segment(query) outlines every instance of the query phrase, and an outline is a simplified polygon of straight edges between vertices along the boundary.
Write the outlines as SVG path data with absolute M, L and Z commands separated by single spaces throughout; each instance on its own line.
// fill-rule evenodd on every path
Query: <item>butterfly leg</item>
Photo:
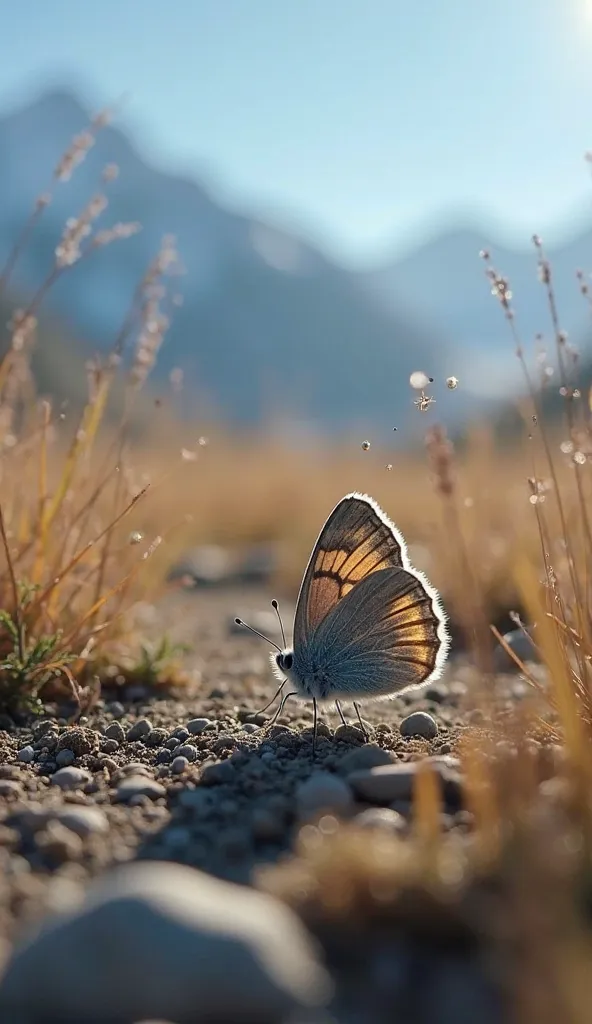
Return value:
M 353 704 L 361 730 L 364 736 L 365 740 L 369 740 L 369 735 L 362 720 L 359 708 L 359 704 L 357 702 L 353 702 Z
M 314 757 L 316 751 L 317 731 L 317 703 L 315 698 L 313 698 L 313 743 L 312 752 Z
M 288 698 L 296 695 L 296 691 L 294 691 L 283 695 L 279 706 L 273 718 L 269 721 L 265 727 L 265 731 L 266 731 L 273 726 L 281 714 Z
M 335 701 L 335 706 L 338 713 L 340 717 L 342 723 L 345 727 L 347 723 L 343 714 L 340 704 L 338 700 Z
M 281 692 L 287 680 L 286 678 L 280 685 L 276 692 L 272 698 L 263 708 L 253 714 L 261 714 L 265 712 L 275 701 Z

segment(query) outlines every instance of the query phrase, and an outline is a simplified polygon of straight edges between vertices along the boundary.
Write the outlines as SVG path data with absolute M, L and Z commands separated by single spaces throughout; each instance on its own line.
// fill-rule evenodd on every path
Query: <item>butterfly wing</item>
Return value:
M 372 572 L 331 609 L 314 635 L 308 653 L 320 676 L 326 680 L 327 692 L 319 695 L 328 698 L 356 699 L 386 697 L 429 682 L 440 675 L 449 647 L 444 615 L 436 592 L 419 573 L 398 566 Z
M 403 537 L 374 500 L 365 495 L 353 493 L 344 497 L 331 512 L 316 542 L 303 579 L 297 602 L 294 627 L 294 647 L 299 647 L 310 642 L 314 633 L 332 610 L 363 580 L 377 571 L 392 567 L 410 567 Z

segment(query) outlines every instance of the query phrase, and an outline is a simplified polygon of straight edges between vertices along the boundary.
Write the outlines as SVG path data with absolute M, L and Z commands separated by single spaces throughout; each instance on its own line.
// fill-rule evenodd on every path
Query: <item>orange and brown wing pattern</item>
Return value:
M 368 498 L 354 494 L 346 496 L 331 513 L 318 539 L 306 570 L 297 605 L 295 624 L 295 642 L 306 638 L 317 628 L 331 609 L 359 583 L 371 574 L 381 569 L 407 566 L 407 557 L 403 539 L 376 504 Z

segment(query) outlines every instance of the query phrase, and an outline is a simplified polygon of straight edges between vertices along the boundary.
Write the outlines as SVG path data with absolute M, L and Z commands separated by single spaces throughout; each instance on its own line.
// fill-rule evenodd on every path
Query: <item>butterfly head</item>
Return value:
M 277 667 L 282 674 L 289 674 L 293 667 L 294 656 L 292 648 L 286 648 L 274 656 Z
M 289 680 L 291 688 L 298 690 L 300 693 L 301 687 L 299 676 L 296 671 L 293 648 L 287 647 L 276 653 L 271 653 L 271 665 L 275 676 L 280 680 Z

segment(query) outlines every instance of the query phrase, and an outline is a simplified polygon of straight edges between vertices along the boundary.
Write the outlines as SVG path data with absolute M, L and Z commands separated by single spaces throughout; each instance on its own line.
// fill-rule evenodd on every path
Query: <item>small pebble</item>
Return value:
M 390 752 L 383 749 L 376 744 L 366 744 L 350 751 L 338 760 L 337 764 L 337 768 L 340 774 L 348 775 L 352 772 L 362 770 L 367 770 L 382 765 L 391 764 L 394 759 L 394 755 Z
M 23 763 L 27 764 L 31 763 L 34 759 L 35 753 L 34 749 L 31 745 L 27 745 L 18 751 L 18 760 Z
M 189 730 L 183 726 L 179 726 L 171 733 L 171 737 L 178 739 L 176 740 L 181 743 L 188 739 L 190 735 Z
M 165 743 L 168 737 L 168 733 L 167 730 L 160 728 L 154 728 L 146 735 L 145 739 L 146 745 L 152 748 L 160 747 Z
M 183 745 L 179 746 L 176 752 L 177 756 L 185 758 L 188 762 L 195 762 L 198 755 L 198 749 L 193 745 L 185 742 Z
M 307 818 L 323 810 L 330 810 L 340 813 L 347 813 L 351 808 L 353 800 L 350 788 L 344 780 L 338 776 L 322 771 L 313 773 L 308 779 L 297 787 L 295 795 L 298 811 L 301 818 Z
M 132 775 L 127 777 L 118 785 L 115 796 L 117 801 L 127 803 L 139 796 L 146 797 L 152 800 L 165 796 L 166 792 L 164 786 L 155 780 L 142 775 L 136 776 Z
M 150 776 L 151 772 L 150 766 L 145 764 L 142 762 L 129 762 L 121 766 L 120 771 L 122 775 L 143 775 Z
M 187 723 L 188 732 L 194 735 L 199 735 L 212 724 L 210 720 L 206 718 L 195 718 Z
M 111 739 L 121 743 L 125 740 L 125 733 L 122 725 L 118 722 L 112 722 L 106 729 L 104 734 L 107 739 Z
M 126 687 L 125 692 L 126 699 L 132 702 L 137 702 L 145 700 L 148 694 L 147 687 L 143 684 L 132 684 Z
M 139 740 L 145 737 L 151 732 L 152 728 L 151 722 L 147 719 L 140 719 L 127 731 L 127 740 L 131 742 Z
M 118 701 L 113 701 L 108 704 L 106 710 L 116 719 L 123 717 L 125 713 L 125 709 L 123 704 Z
M 260 731 L 260 726 L 259 726 L 253 722 L 245 722 L 242 726 L 242 731 L 249 734 L 252 734 Z
M 0 782 L 0 796 L 14 796 L 21 795 L 22 791 L 22 786 L 17 780 L 1 779 Z
M 418 711 L 409 715 L 400 722 L 400 732 L 403 737 L 421 737 L 427 739 L 433 739 L 438 733 L 438 727 L 434 718 L 426 712 Z
M 90 773 L 83 769 L 73 766 L 60 767 L 51 777 L 51 783 L 57 786 L 63 790 L 70 790 L 80 788 L 90 781 L 91 777 Z
M 69 860 L 78 860 L 82 852 L 82 841 L 79 835 L 58 821 L 53 821 L 48 824 L 46 829 L 42 830 L 36 834 L 35 840 L 37 848 L 53 863 L 60 864 Z
M 92 834 L 103 834 L 109 831 L 109 825 L 106 816 L 98 807 L 69 805 L 57 813 L 57 820 L 65 827 L 74 832 L 82 838 Z
M 235 767 L 227 760 L 208 765 L 203 769 L 201 780 L 204 785 L 214 785 L 221 784 L 233 781 L 235 777 Z
M 183 756 L 176 756 L 172 762 L 171 771 L 175 774 L 182 774 L 189 766 L 189 762 L 187 758 Z
M 75 762 L 76 758 L 74 752 L 66 748 L 62 748 L 56 756 L 55 760 L 58 767 L 59 768 L 71 765 Z
M 371 807 L 356 815 L 353 821 L 355 825 L 364 828 L 379 829 L 394 833 L 399 833 L 405 829 L 407 824 L 405 817 L 394 809 L 383 807 Z
M 363 744 L 365 742 L 365 738 L 364 734 L 360 728 L 351 724 L 341 724 L 335 729 L 334 738 L 337 741 L 344 741 L 350 743 L 354 742 Z
M 101 748 L 102 752 L 108 754 L 116 752 L 119 748 L 120 744 L 115 738 L 110 738 L 103 741 Z
M 528 631 L 519 628 L 504 634 L 503 639 L 510 649 L 521 662 L 540 662 L 540 655 L 532 640 Z M 494 669 L 498 672 L 519 672 L 520 668 L 502 645 L 498 644 L 494 651 Z

